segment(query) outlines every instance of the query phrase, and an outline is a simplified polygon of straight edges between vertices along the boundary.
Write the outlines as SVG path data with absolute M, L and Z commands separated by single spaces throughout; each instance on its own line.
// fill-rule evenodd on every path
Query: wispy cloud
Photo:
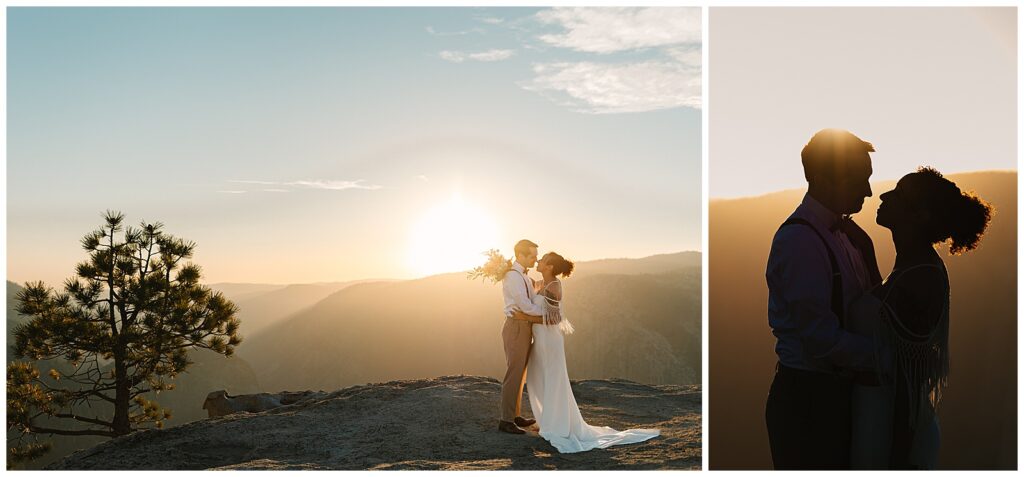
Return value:
M 339 180 L 302 180 L 282 182 L 276 181 L 250 180 L 226 180 L 230 183 L 262 185 L 267 186 L 283 186 L 295 188 L 332 190 L 362 189 L 367 190 L 377 190 L 382 188 L 382 185 L 372 184 L 365 184 L 365 179 L 353 180 L 355 181 Z M 278 187 L 273 188 L 263 188 L 262 191 L 267 192 L 289 192 L 289 189 Z M 244 193 L 244 190 L 234 190 L 232 191 L 217 191 L 227 193 Z
M 436 36 L 459 36 L 471 34 L 481 34 L 485 33 L 485 30 L 479 27 L 475 27 L 467 30 L 457 31 L 439 31 L 435 29 L 431 26 L 428 26 L 424 29 L 430 34 Z
M 247 191 L 241 190 L 219 190 L 216 192 L 220 193 L 233 194 L 242 194 L 246 192 Z
M 544 94 L 560 104 L 570 107 L 579 112 L 600 114 L 605 113 L 624 113 L 650 111 L 678 107 L 701 108 L 701 78 L 699 70 L 695 74 L 692 67 L 679 62 L 665 61 L 648 61 L 639 63 L 613 64 L 586 62 L 540 64 L 534 66 L 535 78 L 522 86 L 526 89 Z
M 491 17 L 485 17 L 480 19 L 481 22 L 494 25 L 503 23 L 505 21 L 503 18 Z
M 561 27 L 564 31 L 559 33 L 539 35 L 539 39 L 553 46 L 594 53 L 608 53 L 639 49 L 701 42 L 701 9 L 689 7 L 611 8 L 592 8 L 572 7 L 568 8 L 554 8 L 538 12 L 535 17 L 543 23 Z
M 504 60 L 509 58 L 514 55 L 515 51 L 508 49 L 492 49 L 484 51 L 472 53 L 446 50 L 439 53 L 439 57 L 447 61 L 458 63 L 466 61 L 470 61 L 491 62 Z
M 226 182 L 235 183 L 249 184 L 270 185 L 274 185 L 279 183 L 277 182 L 266 181 L 252 180 L 229 180 Z
M 416 177 L 420 180 L 424 182 L 429 182 L 429 177 L 425 175 L 417 175 Z
M 360 179 L 355 181 L 331 180 L 305 180 L 286 182 L 282 185 L 302 187 L 315 189 L 338 190 L 356 189 L 375 190 L 381 189 L 383 186 L 372 184 L 363 184 L 364 180 Z

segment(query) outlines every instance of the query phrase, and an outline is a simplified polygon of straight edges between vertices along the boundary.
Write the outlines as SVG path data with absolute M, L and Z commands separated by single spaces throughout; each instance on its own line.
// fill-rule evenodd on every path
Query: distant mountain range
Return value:
M 350 282 L 282 285 L 280 286 L 255 284 L 251 285 L 241 284 L 215 284 L 209 285 L 212 289 L 220 291 L 238 307 L 241 320 L 239 334 L 243 336 L 251 336 L 260 331 L 273 322 L 289 316 L 314 304 L 330 295 L 351 285 L 369 281 L 354 281 Z
M 951 279 L 951 376 L 940 410 L 942 432 L 941 469 L 1015 469 L 1017 464 L 1017 219 L 1017 172 L 980 172 L 948 175 L 964 190 L 973 190 L 996 206 L 996 214 L 978 250 L 954 258 L 941 249 Z M 765 469 L 771 467 L 764 417 L 764 402 L 775 367 L 774 339 L 767 324 L 765 269 L 773 233 L 800 202 L 805 191 L 790 190 L 752 198 L 710 201 L 709 212 L 709 456 L 711 469 Z M 872 236 L 883 276 L 891 270 L 894 259 L 891 234 L 874 222 L 880 194 L 893 188 L 892 181 L 872 184 L 874 195 L 853 218 Z
M 249 337 L 238 349 L 239 356 L 254 364 L 262 389 L 269 392 L 294 389 L 335 389 L 350 385 L 394 379 L 412 379 L 459 373 L 499 376 L 504 372 L 504 358 L 500 339 L 502 300 L 499 286 L 468 280 L 464 273 L 452 273 L 415 280 L 365 283 L 349 286 Z M 569 371 L 574 379 L 621 378 L 656 384 L 691 384 L 700 382 L 701 335 L 700 328 L 700 253 L 689 252 L 636 259 L 618 259 L 579 263 L 573 276 L 565 280 L 565 311 L 578 330 L 565 340 Z

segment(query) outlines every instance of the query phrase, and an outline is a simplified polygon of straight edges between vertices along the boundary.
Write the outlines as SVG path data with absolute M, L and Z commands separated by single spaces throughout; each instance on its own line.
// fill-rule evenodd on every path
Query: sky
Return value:
M 57 287 L 86 256 L 78 240 L 101 225 L 105 209 L 123 211 L 127 224 L 160 221 L 168 233 L 197 242 L 194 262 L 202 266 L 205 282 L 300 283 L 414 277 L 468 269 L 491 247 L 510 255 L 514 242 L 526 237 L 573 260 L 630 257 L 701 249 L 701 35 L 700 8 L 608 9 L 462 8 L 9 8 L 7 12 L 7 279 L 18 282 L 41 280 Z
M 872 180 L 895 180 L 925 164 L 947 173 L 983 170 L 1017 170 L 1017 21 L 1015 8 L 912 8 L 710 8 L 708 32 L 709 197 L 718 198 L 754 196 L 779 190 L 806 187 L 799 152 L 816 131 L 829 127 L 846 129 L 874 145 Z

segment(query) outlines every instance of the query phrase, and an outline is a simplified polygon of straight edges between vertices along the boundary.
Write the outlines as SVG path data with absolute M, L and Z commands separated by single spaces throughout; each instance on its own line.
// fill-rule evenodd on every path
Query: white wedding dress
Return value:
M 661 434 L 658 429 L 635 429 L 620 431 L 607 427 L 590 426 L 583 419 L 571 389 L 565 360 L 563 332 L 571 333 L 572 327 L 561 315 L 558 301 L 548 296 L 546 287 L 543 293 L 538 293 L 534 301 L 547 307 L 545 320 L 556 324 L 532 324 L 534 342 L 529 355 L 526 384 L 532 411 L 540 429 L 539 435 L 548 441 L 561 453 L 572 453 L 624 444 L 636 443 L 648 440 Z

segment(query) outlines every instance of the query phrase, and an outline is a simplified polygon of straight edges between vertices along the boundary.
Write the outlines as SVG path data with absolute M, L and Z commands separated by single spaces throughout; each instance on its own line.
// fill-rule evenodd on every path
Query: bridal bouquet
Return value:
M 488 260 L 483 265 L 476 267 L 467 273 L 469 279 L 481 278 L 496 284 L 502 281 L 508 271 L 512 270 L 512 261 L 506 258 L 495 249 L 491 249 L 484 253 Z

